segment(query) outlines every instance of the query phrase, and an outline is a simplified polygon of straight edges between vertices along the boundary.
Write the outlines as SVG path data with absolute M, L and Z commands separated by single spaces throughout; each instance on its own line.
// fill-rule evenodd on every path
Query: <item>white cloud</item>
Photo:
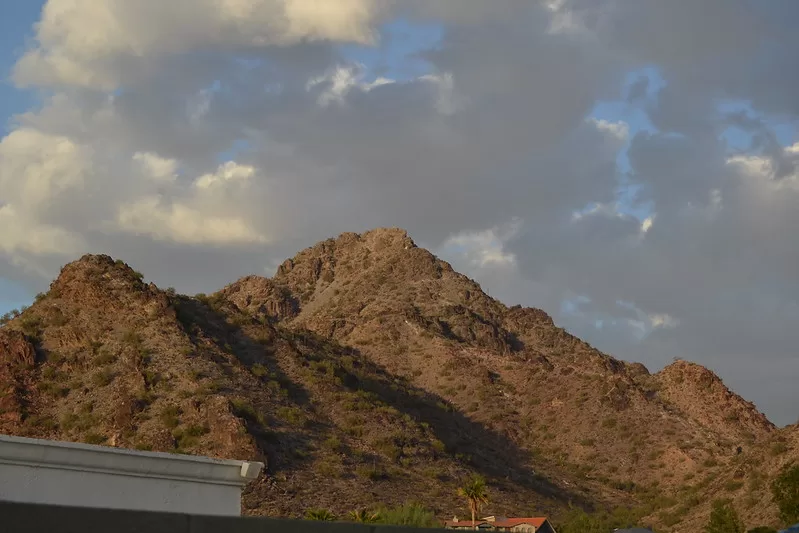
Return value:
M 55 226 L 39 223 L 11 205 L 0 206 L 0 251 L 14 258 L 19 258 L 20 254 L 37 256 L 50 254 L 61 255 L 77 254 L 82 246 L 82 239 L 78 236 L 61 228 Z
M 581 16 L 579 11 L 570 9 L 568 0 L 545 0 L 541 3 L 551 12 L 551 17 L 548 32 L 552 34 L 579 35 L 584 35 L 588 32 L 584 21 Z
M 337 0 L 333 3 L 313 0 L 171 0 L 165 3 L 158 0 L 103 0 L 49 0 L 43 8 L 41 21 L 36 26 L 36 45 L 21 58 L 14 71 L 14 79 L 20 86 L 43 85 L 67 85 L 112 90 L 126 80 L 131 80 L 152 62 L 210 46 L 243 47 L 285 46 L 305 41 L 327 41 L 369 43 L 375 39 L 373 27 L 379 11 L 375 0 Z
M 256 172 L 255 167 L 247 165 L 241 165 L 233 161 L 228 161 L 218 167 L 215 172 L 202 175 L 194 182 L 195 187 L 199 189 L 208 189 L 228 183 L 235 183 L 244 184 L 254 176 Z
M 120 230 L 134 234 L 149 236 L 156 240 L 195 245 L 220 245 L 262 244 L 267 242 L 266 238 L 255 230 L 242 217 L 228 216 L 216 216 L 190 206 L 175 202 L 163 202 L 159 197 L 148 197 L 120 207 L 117 218 Z
M 629 136 L 629 127 L 627 123 L 622 121 L 611 122 L 604 119 L 597 119 L 592 117 L 587 120 L 594 125 L 598 130 L 603 132 L 608 133 L 617 139 L 625 142 Z
M 159 182 L 174 182 L 177 177 L 177 172 L 179 165 L 178 160 L 163 158 L 157 154 L 149 152 L 136 152 L 133 156 L 133 160 L 139 164 L 147 177 Z
M 799 142 L 792 145 L 782 148 L 780 156 L 794 165 L 792 171 L 786 176 L 777 176 L 777 166 L 774 158 L 758 155 L 737 155 L 727 159 L 727 164 L 740 170 L 748 177 L 760 186 L 772 191 L 778 191 L 784 189 L 792 189 L 799 192 Z
M 577 222 L 584 221 L 593 217 L 600 216 L 611 218 L 623 219 L 627 217 L 618 210 L 618 205 L 614 203 L 596 203 L 583 209 L 574 211 L 573 210 L 571 218 L 572 222 Z
M 655 329 L 658 328 L 672 328 L 676 327 L 680 322 L 667 314 L 649 314 L 648 317 L 651 328 Z
M 0 201 L 11 202 L 27 209 L 42 206 L 63 191 L 81 186 L 92 165 L 92 149 L 79 144 L 66 136 L 49 134 L 33 128 L 24 127 L 13 131 L 0 141 Z
M 466 104 L 465 98 L 456 93 L 452 73 L 448 72 L 434 74 L 421 75 L 420 80 L 431 83 L 436 87 L 437 93 L 436 110 L 443 115 L 452 115 Z
M 321 2 L 317 0 L 286 0 L 285 7 L 285 15 L 288 21 L 288 28 L 285 39 L 295 40 L 300 38 L 319 39 L 328 39 L 336 41 L 367 43 L 372 43 L 376 37 L 371 27 L 376 15 L 377 3 L 371 0 L 338 0 L 334 2 Z M 232 0 L 240 3 L 244 0 Z
M 365 68 L 361 65 L 339 65 L 322 75 L 312 78 L 306 85 L 306 90 L 310 91 L 319 86 L 324 86 L 317 99 L 318 106 L 325 107 L 333 102 L 343 105 L 347 96 L 354 88 L 367 93 L 374 88 L 383 85 L 394 83 L 394 81 L 380 76 L 371 82 L 365 82 Z
M 521 219 L 514 219 L 508 224 L 477 232 L 461 232 L 452 236 L 445 241 L 441 247 L 443 253 L 457 254 L 467 259 L 474 267 L 505 266 L 515 266 L 516 262 L 515 255 L 505 250 L 505 243 L 516 235 L 523 225 Z
M 256 167 L 228 161 L 211 173 L 204 174 L 195 180 L 190 188 L 186 189 L 182 197 L 178 191 L 169 196 L 147 194 L 131 202 L 122 202 L 116 212 L 116 229 L 125 233 L 148 236 L 158 241 L 168 241 L 182 244 L 220 246 L 267 243 L 268 239 L 254 227 L 252 214 L 246 201 L 245 188 L 256 174 Z

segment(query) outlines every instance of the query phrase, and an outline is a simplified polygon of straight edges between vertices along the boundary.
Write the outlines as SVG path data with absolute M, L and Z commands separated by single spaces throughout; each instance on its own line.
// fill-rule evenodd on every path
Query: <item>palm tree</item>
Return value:
M 476 530 L 477 528 L 475 524 L 476 516 L 479 512 L 482 505 L 488 503 L 489 499 L 487 484 L 484 478 L 478 475 L 475 475 L 462 486 L 458 490 L 458 494 L 466 499 L 468 503 L 472 518 L 472 523 Z

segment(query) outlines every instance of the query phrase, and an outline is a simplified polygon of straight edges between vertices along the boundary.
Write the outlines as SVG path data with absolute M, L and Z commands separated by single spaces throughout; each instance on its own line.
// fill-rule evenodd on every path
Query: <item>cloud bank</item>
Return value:
M 88 251 L 109 253 L 132 262 L 159 283 L 190 292 L 208 291 L 245 273 L 271 273 L 277 262 L 323 237 L 380 226 L 401 226 L 504 301 L 542 307 L 569 329 L 605 351 L 658 368 L 679 356 L 706 364 L 780 423 L 795 422 L 799 304 L 799 235 L 799 149 L 795 131 L 799 109 L 799 36 L 793 28 L 799 7 L 789 0 L 761 5 L 735 0 L 703 2 L 642 0 L 477 1 L 283 0 L 122 1 L 48 0 L 31 44 L 11 73 L 18 87 L 42 90 L 41 106 L 13 118 L 11 132 L 0 141 L 0 268 L 4 276 L 39 290 L 62 263 Z M 426 71 L 409 76 L 375 67 L 374 56 L 398 63 L 397 54 L 422 63 Z M 414 27 L 440 27 L 442 39 L 433 46 L 414 50 Z

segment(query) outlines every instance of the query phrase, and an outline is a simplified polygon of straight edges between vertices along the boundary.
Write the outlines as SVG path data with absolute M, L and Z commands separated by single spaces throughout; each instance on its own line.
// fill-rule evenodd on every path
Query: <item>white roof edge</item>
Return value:
M 49 468 L 98 472 L 121 475 L 158 478 L 243 486 L 259 476 L 265 464 L 260 462 L 222 459 L 158 452 L 149 452 L 78 443 L 11 436 L 0 434 L 0 464 L 13 464 Z

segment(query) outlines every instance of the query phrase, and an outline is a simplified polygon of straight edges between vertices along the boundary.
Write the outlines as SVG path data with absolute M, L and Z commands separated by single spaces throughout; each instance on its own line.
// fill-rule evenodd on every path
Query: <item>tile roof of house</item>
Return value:
M 470 520 L 449 520 L 445 521 L 445 526 L 450 527 L 466 527 L 473 528 L 482 525 L 489 525 L 496 528 L 511 528 L 523 524 L 528 524 L 533 525 L 537 530 L 548 519 L 544 517 L 527 517 L 507 518 L 503 518 L 495 520 L 477 520 L 473 522 Z
M 533 525 L 537 530 L 547 519 L 544 517 L 524 517 L 520 518 L 508 518 L 501 520 L 492 521 L 493 527 L 508 528 L 523 524 L 528 524 Z

